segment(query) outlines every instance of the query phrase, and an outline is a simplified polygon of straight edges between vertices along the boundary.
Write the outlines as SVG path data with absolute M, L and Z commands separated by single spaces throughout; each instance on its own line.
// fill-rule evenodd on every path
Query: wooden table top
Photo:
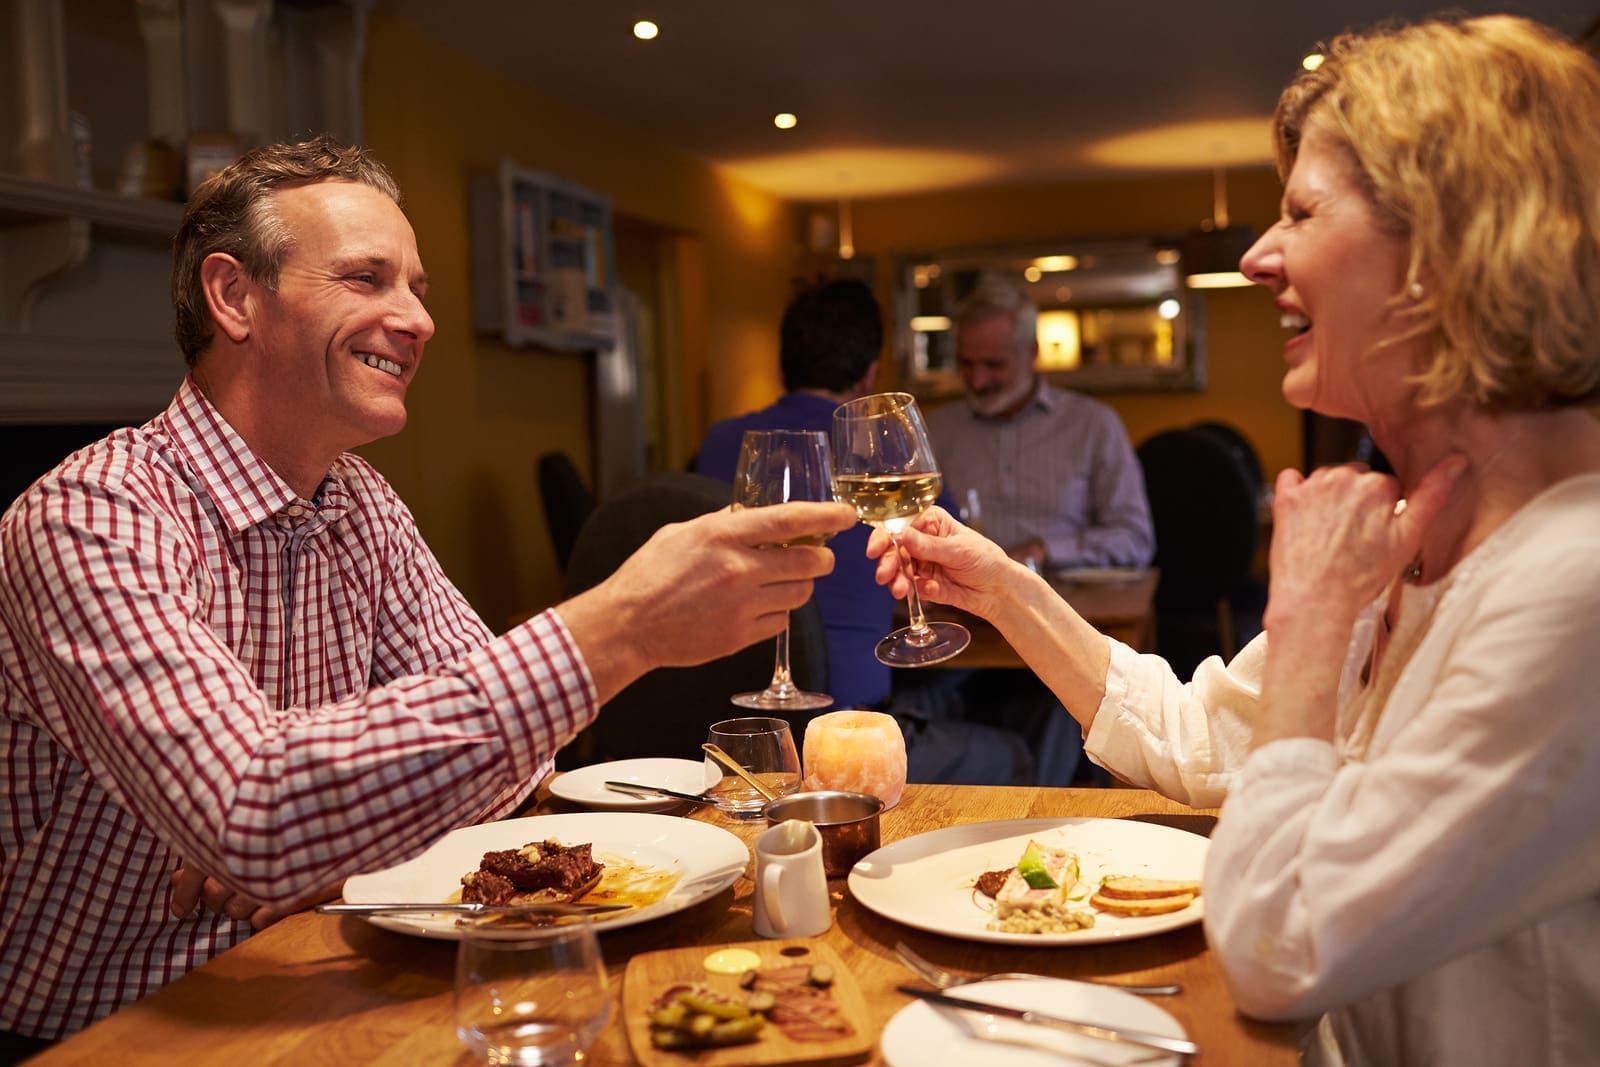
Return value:
M 258 1065 L 471 1064 L 473 1059 L 455 1035 L 451 1012 L 455 944 L 384 931 L 356 918 L 337 918 L 306 912 L 291 917 L 28 1062 L 43 1065 L 94 1062 Z M 966 972 L 1021 970 L 1063 976 L 1111 976 L 1131 981 L 1183 983 L 1182 994 L 1158 999 L 1202 1048 L 1202 1063 L 1266 1066 L 1297 1063 L 1292 1026 L 1248 1020 L 1237 1015 L 1199 925 L 1127 942 L 1040 949 L 957 940 L 904 927 L 856 904 L 841 879 L 832 881 L 836 921 L 823 938 L 840 954 L 860 985 L 877 1030 L 911 1000 L 894 987 L 913 978 L 892 953 L 899 939 L 943 967 Z M 1146 791 L 914 785 L 880 823 L 883 843 L 961 823 L 1033 817 L 1082 816 L 1138 819 L 1208 834 L 1215 815 L 1184 807 Z M 601 943 L 612 981 L 614 1013 L 592 1054 L 594 1064 L 632 1065 L 620 1011 L 623 974 L 630 956 L 657 949 L 753 940 L 749 871 L 733 887 L 676 915 L 603 934 Z M 765 823 L 740 824 L 703 808 L 694 817 L 726 827 L 750 844 Z M 547 795 L 538 813 L 575 810 Z M 875 1047 L 869 1063 L 882 1063 Z

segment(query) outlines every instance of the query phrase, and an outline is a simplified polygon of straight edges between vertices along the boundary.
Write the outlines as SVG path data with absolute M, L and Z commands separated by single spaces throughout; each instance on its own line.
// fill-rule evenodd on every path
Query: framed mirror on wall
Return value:
M 1090 242 L 1076 241 L 907 255 L 897 263 L 895 303 L 897 355 L 902 384 L 912 392 L 931 397 L 962 392 L 957 366 L 953 317 L 964 299 L 986 274 L 1001 275 L 1026 293 L 1039 307 L 1039 369 L 1054 385 L 1087 392 L 1142 390 L 1199 391 L 1205 384 L 1202 297 L 1185 286 L 1179 239 L 1151 239 Z

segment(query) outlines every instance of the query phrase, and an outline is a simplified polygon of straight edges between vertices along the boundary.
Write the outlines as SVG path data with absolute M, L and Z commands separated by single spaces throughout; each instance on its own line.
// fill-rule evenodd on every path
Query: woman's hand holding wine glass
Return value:
M 935 504 L 913 520 L 894 538 L 885 530 L 874 531 L 866 550 L 867 557 L 879 560 L 875 573 L 876 580 L 897 596 L 905 596 L 914 576 L 922 595 L 987 619 L 993 617 L 995 593 L 1007 587 L 1006 572 L 1018 564 L 1001 548 Z
M 835 412 L 831 439 L 835 497 L 854 506 L 861 520 L 886 531 L 895 541 L 908 524 L 935 501 L 943 484 L 919 409 L 910 393 L 887 393 L 866 396 L 840 406 Z M 955 622 L 927 622 L 913 580 L 907 594 L 910 625 L 886 636 L 876 647 L 878 659 L 895 667 L 927 666 L 950 658 L 967 648 L 971 634 Z

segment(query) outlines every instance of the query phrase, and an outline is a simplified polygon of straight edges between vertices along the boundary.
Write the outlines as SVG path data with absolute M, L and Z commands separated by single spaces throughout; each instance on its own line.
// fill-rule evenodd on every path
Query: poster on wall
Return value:
M 610 198 L 555 176 L 502 161 L 494 173 L 475 176 L 471 184 L 474 319 L 479 330 L 503 335 L 509 344 L 562 349 L 591 349 L 610 346 L 616 340 L 617 322 L 612 264 L 614 259 Z

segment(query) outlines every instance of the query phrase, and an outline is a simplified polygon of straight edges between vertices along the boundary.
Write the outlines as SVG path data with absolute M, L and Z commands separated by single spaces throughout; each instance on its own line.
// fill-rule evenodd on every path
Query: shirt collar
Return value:
M 274 470 L 255 454 L 194 383 L 192 376 L 187 376 L 163 416 L 173 445 L 200 490 L 213 502 L 231 531 L 238 533 L 265 520 L 297 502 L 298 496 Z M 342 513 L 348 503 L 336 465 L 323 479 L 320 509 L 329 520 L 336 517 L 328 512 Z
M 813 393 L 797 391 L 790 391 L 782 395 L 778 401 L 778 406 L 788 410 L 824 412 L 831 414 L 839 406 L 838 402 L 829 397 Z

